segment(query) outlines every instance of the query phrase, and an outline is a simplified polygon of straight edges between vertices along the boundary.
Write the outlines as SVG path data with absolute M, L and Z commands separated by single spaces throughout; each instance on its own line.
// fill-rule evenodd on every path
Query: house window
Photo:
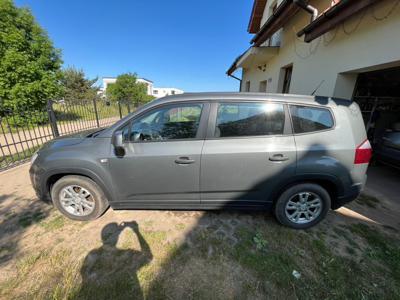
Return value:
M 250 92 L 250 81 L 246 81 L 245 86 L 245 92 Z
M 265 81 L 260 81 L 259 86 L 259 92 L 261 92 L 266 93 L 267 91 L 267 80 L 263 80 Z
M 172 95 L 175 95 L 175 91 L 173 89 L 171 92 Z
M 284 68 L 284 77 L 283 84 L 282 93 L 289 93 L 291 81 L 292 74 L 293 68 L 293 66 L 289 66 L 289 67 Z
M 154 94 L 158 94 L 158 90 L 153 90 Z

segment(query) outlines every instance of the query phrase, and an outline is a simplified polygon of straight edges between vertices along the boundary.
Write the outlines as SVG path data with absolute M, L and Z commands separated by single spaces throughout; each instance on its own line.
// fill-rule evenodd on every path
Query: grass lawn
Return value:
M 11 299 L 225 299 L 400 299 L 400 241 L 398 230 L 342 217 L 333 211 L 325 221 L 313 229 L 305 231 L 292 230 L 278 225 L 271 216 L 260 213 L 230 212 L 109 211 L 101 218 L 92 222 L 73 222 L 47 207 L 30 208 L 7 215 L 3 213 L 0 225 L 0 272 L 8 276 L 0 276 L 0 298 Z M 353 205 L 369 209 L 382 209 L 378 200 L 369 198 Z M 375 207 L 367 205 L 374 202 Z

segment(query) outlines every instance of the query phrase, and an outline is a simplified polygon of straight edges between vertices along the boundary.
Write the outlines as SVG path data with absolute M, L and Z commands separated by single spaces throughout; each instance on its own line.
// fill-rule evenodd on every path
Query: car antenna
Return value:
M 311 96 L 313 96 L 319 88 L 325 81 L 326 80 L 322 80 L 316 88 L 311 94 Z

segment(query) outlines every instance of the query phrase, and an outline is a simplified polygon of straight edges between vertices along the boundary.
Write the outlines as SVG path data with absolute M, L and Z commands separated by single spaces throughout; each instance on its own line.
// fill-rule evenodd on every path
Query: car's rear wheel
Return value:
M 87 177 L 74 175 L 70 175 L 61 178 L 52 186 L 51 193 L 52 201 L 59 211 L 70 219 L 84 221 L 96 219 L 104 213 L 108 207 L 108 202 L 101 188 L 93 181 Z
M 294 185 L 281 194 L 275 205 L 275 209 L 274 210 L 275 216 L 280 223 L 289 227 L 297 229 L 304 229 L 312 227 L 324 219 L 329 210 L 331 205 L 331 201 L 329 193 L 324 188 L 316 184 L 306 183 L 302 184 Z

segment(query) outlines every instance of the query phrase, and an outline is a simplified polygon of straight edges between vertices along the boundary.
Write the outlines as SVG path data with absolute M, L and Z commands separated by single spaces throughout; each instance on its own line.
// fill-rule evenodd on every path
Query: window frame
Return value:
M 290 93 L 290 89 L 292 80 L 293 70 L 293 64 L 292 64 L 283 68 L 283 75 L 282 88 L 282 92 L 283 94 L 287 94 Z
M 288 111 L 290 118 L 291 128 L 292 134 L 296 136 L 313 134 L 330 131 L 335 130 L 336 124 L 335 114 L 334 114 L 332 109 L 329 107 L 324 107 L 316 105 L 301 103 L 290 102 L 289 104 L 288 102 Z M 319 109 L 325 109 L 329 111 L 331 115 L 333 122 L 333 126 L 327 129 L 325 129 L 314 131 L 300 133 L 296 133 L 294 128 L 293 117 L 291 111 L 290 106 L 298 106 L 314 108 Z
M 185 141 L 189 141 L 204 140 L 206 136 L 207 126 L 207 121 L 210 109 L 210 102 L 205 100 L 200 100 L 198 101 L 184 101 L 164 103 L 157 105 L 146 110 L 134 116 L 128 120 L 123 124 L 116 129 L 113 134 L 117 131 L 121 131 L 127 126 L 129 125 L 128 136 L 130 136 L 133 122 L 141 118 L 146 115 L 153 113 L 155 110 L 169 108 L 179 107 L 183 105 L 203 105 L 201 113 L 199 122 L 199 126 L 195 138 L 179 139 L 156 140 L 144 141 L 130 141 L 132 140 L 123 141 L 124 144 L 148 143 L 152 143 Z
M 267 93 L 268 85 L 268 80 L 261 80 L 259 83 L 259 92 L 263 93 Z M 266 88 L 262 90 L 261 88 L 263 85 L 263 89 L 264 87 Z
M 287 103 L 278 101 L 270 100 L 255 100 L 247 99 L 249 100 L 231 99 L 215 101 L 211 104 L 209 116 L 207 133 L 206 138 L 207 140 L 242 139 L 262 138 L 279 137 L 287 136 L 292 135 L 292 125 L 290 119 Z M 235 103 L 262 103 L 279 104 L 283 106 L 285 119 L 283 134 L 264 135 L 237 136 L 227 137 L 216 137 L 215 135 L 217 119 L 218 109 L 219 104 L 233 104 Z
M 243 92 L 250 92 L 251 87 L 251 83 L 250 80 L 247 80 L 245 83 L 245 91 Z

